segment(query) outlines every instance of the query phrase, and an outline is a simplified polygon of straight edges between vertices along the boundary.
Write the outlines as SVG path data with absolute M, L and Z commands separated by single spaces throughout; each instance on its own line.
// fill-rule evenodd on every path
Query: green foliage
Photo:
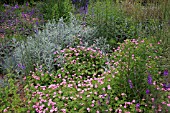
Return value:
M 0 3 L 1 4 L 21 4 L 22 5 L 27 2 L 32 3 L 40 1 L 43 1 L 41 0 L 1 0 Z
M 89 48 L 79 47 L 81 48 L 75 48 L 65 49 L 64 52 L 67 58 L 65 66 L 59 70 L 55 73 L 51 73 L 51 74 L 47 72 L 45 73 L 41 70 L 43 67 L 35 69 L 38 70 L 30 75 L 33 75 L 26 78 L 29 84 L 26 88 L 28 88 L 27 92 L 27 96 L 30 100 L 29 106 L 33 106 L 32 111 L 34 110 L 38 111 L 39 110 L 34 108 L 39 108 L 43 105 L 42 111 L 48 108 L 47 111 L 55 111 L 55 110 L 59 112 L 64 110 L 74 112 L 86 112 L 90 109 L 91 112 L 95 112 L 97 111 L 104 112 L 107 110 L 111 111 L 115 111 L 117 107 L 115 104 L 119 105 L 124 103 L 124 101 L 119 102 L 119 101 L 116 102 L 114 98 L 117 96 L 115 93 L 113 77 L 109 70 L 104 70 L 102 66 L 105 61 L 105 56 L 101 56 L 99 52 Z M 78 59 L 75 58 L 78 52 L 79 52 Z M 78 61 L 73 62 L 70 60 L 74 60 L 75 59 Z M 94 55 L 92 59 L 90 55 Z M 39 93 L 36 93 L 37 91 L 38 89 Z M 95 64 L 96 66 L 92 65 Z M 85 59 L 84 57 L 85 54 Z
M 69 21 L 70 15 L 69 13 L 72 12 L 73 8 L 70 0 L 47 0 L 49 1 L 40 2 L 36 3 L 36 6 L 44 16 L 44 19 L 47 20 L 51 20 L 55 19 L 57 22 L 62 16 L 65 22 L 68 21 Z
M 13 79 L 14 76 L 16 76 L 10 73 L 9 73 L 4 77 L 3 81 L 7 84 L 0 84 L 0 112 L 16 112 L 16 111 L 20 113 L 20 112 L 24 112 L 25 111 L 24 104 L 20 98 L 19 93 L 18 95 L 19 90 L 18 92 L 18 86 L 15 85 L 19 83 L 16 83 L 16 79 Z
M 12 63 L 16 63 L 13 61 L 12 62 L 7 58 L 11 57 L 16 46 L 15 43 L 16 45 L 16 40 L 15 39 L 11 40 L 5 39 L 1 41 L 0 46 L 0 73 L 3 74 L 1 73 L 6 73 L 7 69 L 13 68 L 10 70 L 14 70 L 16 65 L 15 64 L 11 65 Z M 7 62 L 8 62 L 10 63 L 6 63 Z M 7 64 L 11 64 L 10 65 L 9 65 Z M 6 60 L 7 59 L 9 60 Z
M 89 9 L 88 14 L 86 18 L 87 24 L 93 26 L 95 26 L 97 29 L 97 31 L 95 35 L 97 37 L 101 37 L 106 38 L 109 44 L 116 47 L 117 42 L 121 42 L 125 39 L 130 38 L 136 38 L 138 29 L 137 31 L 135 24 L 132 23 L 132 19 L 129 19 L 125 17 L 123 13 L 118 6 L 116 6 L 111 0 L 107 0 L 105 1 L 101 1 L 103 2 L 97 1 L 94 5 L 92 2 L 89 6 Z
M 117 94 L 125 92 L 128 96 L 127 99 L 131 102 L 134 98 L 137 102 L 141 103 L 141 99 L 143 98 L 147 98 L 147 102 L 143 102 L 148 105 L 150 101 L 150 98 L 155 98 L 158 103 L 162 100 L 155 97 L 158 96 L 161 91 L 155 90 L 156 86 L 152 84 L 153 85 L 149 85 L 148 80 L 149 79 L 153 82 L 158 83 L 160 82 L 161 78 L 160 73 L 159 75 L 160 67 L 159 61 L 162 50 L 161 46 L 150 39 L 137 40 L 133 39 L 134 40 L 125 40 L 125 42 L 119 45 L 121 46 L 112 54 L 110 58 L 113 62 L 113 66 L 117 69 L 119 73 L 115 77 L 115 87 L 120 91 L 116 92 Z M 150 92 L 151 93 L 147 94 L 146 93 L 147 88 Z M 147 77 L 151 75 L 151 79 L 149 78 Z
M 56 72 L 62 73 L 62 77 L 67 76 L 71 77 L 72 75 L 76 74 L 75 78 L 81 76 L 86 79 L 86 78 L 90 78 L 96 75 L 97 74 L 98 76 L 98 74 L 103 72 L 105 67 L 106 67 L 105 62 L 106 62 L 105 57 L 102 55 L 102 51 L 92 49 L 92 48 L 79 47 L 77 48 L 71 48 L 63 50 L 64 52 L 64 57 L 65 61 L 62 69 L 60 69 Z M 64 71 L 64 72 L 62 71 L 63 69 Z M 58 55 L 57 58 L 59 57 Z
M 140 91 L 140 92 L 135 89 L 137 95 L 133 96 L 134 92 L 127 86 L 129 86 L 124 79 L 125 77 L 126 70 L 119 67 L 121 65 L 115 66 L 117 65 L 111 66 L 109 70 L 103 68 L 107 68 L 106 64 L 109 65 L 112 61 L 106 63 L 106 56 L 100 55 L 100 51 L 95 50 L 91 48 L 80 47 L 76 48 L 72 48 L 61 50 L 65 55 L 65 65 L 60 69 L 56 72 L 50 73 L 42 71 L 43 66 L 36 68 L 36 72 L 27 77 L 28 85 L 26 86 L 27 90 L 28 105 L 34 107 L 29 109 L 33 111 L 36 110 L 37 112 L 43 106 L 42 110 L 50 111 L 88 112 L 104 112 L 109 111 L 116 112 L 121 109 L 124 112 L 130 111 L 131 112 L 137 112 L 135 104 L 140 103 L 141 107 L 140 108 L 141 111 L 152 111 L 154 110 L 150 107 L 155 104 L 150 103 L 152 98 L 155 94 L 155 86 L 149 86 L 146 79 L 142 80 L 144 75 L 139 73 L 141 72 L 146 73 L 141 70 L 137 70 L 136 74 L 140 74 L 135 76 L 134 70 L 130 70 L 131 72 L 129 76 L 132 80 L 135 87 L 140 83 L 139 87 L 137 87 Z M 115 57 L 112 55 L 118 55 L 114 59 L 114 61 L 121 60 L 122 64 L 126 62 L 126 55 L 120 55 L 126 50 L 122 50 L 123 43 L 119 51 L 110 56 Z M 135 42 L 126 41 L 127 46 L 132 50 L 137 46 Z M 137 48 L 135 56 L 136 59 L 138 57 L 137 62 L 141 58 L 143 62 L 143 55 L 139 59 L 138 50 L 143 53 L 143 49 Z M 156 73 L 157 69 L 150 61 L 153 68 L 148 71 L 153 72 L 154 76 L 159 75 Z M 146 95 L 142 88 L 149 88 L 153 95 Z M 144 42 L 139 43 L 138 47 L 144 47 L 149 43 L 145 39 Z M 147 51 L 147 55 L 153 50 L 158 49 L 153 47 L 150 48 L 149 45 L 150 51 Z M 167 94 L 163 93 L 159 98 L 163 100 Z M 142 76 L 140 82 L 137 78 L 137 76 Z M 135 62 L 131 61 L 132 64 L 129 66 L 134 66 Z M 156 97 L 154 101 L 159 102 Z M 139 69 L 141 67 L 135 66 Z M 124 53 L 128 55 L 130 54 Z M 139 96 L 138 98 L 135 96 Z M 142 99 L 145 98 L 146 100 Z
M 3 38 L 1 44 L 0 42 L 0 112 L 22 112 L 59 112 L 83 113 L 90 112 L 94 113 L 99 112 L 103 113 L 108 112 L 140 112 L 156 112 L 161 108 L 162 112 L 166 112 L 167 106 L 160 103 L 164 102 L 169 103 L 167 96 L 169 95 L 168 91 L 161 91 L 165 90 L 160 83 L 169 83 L 169 76 L 164 77 L 160 76 L 163 69 L 169 70 L 169 22 L 168 24 L 169 14 L 168 5 L 161 5 L 164 10 L 165 22 L 154 19 L 160 15 L 156 15 L 159 10 L 154 10 L 155 7 L 151 8 L 144 6 L 138 8 L 144 8 L 143 13 L 138 13 L 135 18 L 129 18 L 130 16 L 124 15 L 118 4 L 113 4 L 112 0 L 95 0 L 95 5 L 91 2 L 89 6 L 89 13 L 86 18 L 87 26 L 81 25 L 73 16 L 68 13 L 73 9 L 69 0 L 43 0 L 44 2 L 35 3 L 36 8 L 40 9 L 40 12 L 43 12 L 46 20 L 53 20 L 48 22 L 47 22 L 42 31 L 40 30 L 33 36 L 19 42 L 12 40 L 6 43 Z M 17 84 L 21 84 L 24 73 L 26 75 L 25 86 L 24 90 L 25 94 L 25 99 L 21 98 L 20 92 L 21 88 Z M 105 43 L 108 43 L 115 47 L 121 45 L 112 53 L 106 54 L 109 50 L 110 46 Z M 31 28 L 23 19 L 23 28 Z M 22 12 L 26 13 L 24 9 L 23 10 L 17 9 L 15 14 L 20 14 Z M 143 19 L 144 16 L 144 21 L 139 20 L 138 22 L 134 21 L 135 19 L 139 18 Z M 152 11 L 155 12 L 151 18 L 147 15 L 152 15 Z M 4 74 L 5 71 L 7 74 L 1 78 L 1 74 Z M 134 39 L 130 40 L 131 38 L 135 38 L 140 37 L 138 40 Z M 123 43 L 117 43 L 122 41 L 127 38 Z M 22 15 L 19 15 L 20 19 L 22 20 Z M 28 13 L 33 9 L 28 9 Z M 135 10 L 126 10 L 132 12 Z M 7 13 L 4 17 L 8 17 Z M 148 13 L 145 16 L 145 11 Z M 137 107 L 138 103 L 141 106 Z M 32 5 L 34 4 L 33 0 L 32 0 Z
M 70 12 L 72 12 L 72 8 L 73 10 L 72 5 L 70 1 L 71 0 L 65 0 L 63 1 L 57 1 L 59 2 L 55 4 L 52 8 L 52 16 L 57 22 L 59 19 L 59 18 L 63 17 L 65 21 L 68 21 L 69 20 Z

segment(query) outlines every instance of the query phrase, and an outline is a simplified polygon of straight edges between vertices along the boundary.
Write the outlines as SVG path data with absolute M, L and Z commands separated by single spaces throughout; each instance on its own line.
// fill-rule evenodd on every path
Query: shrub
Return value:
M 20 42 L 18 47 L 15 50 L 14 56 L 15 56 L 17 64 L 21 64 L 25 66 L 28 73 L 28 70 L 33 70 L 34 66 L 32 65 L 37 64 L 41 65 L 44 64 L 45 64 L 47 68 L 47 70 L 52 71 L 50 70 L 54 69 L 53 62 L 54 64 L 54 56 L 53 52 L 58 51 L 59 53 L 61 49 L 71 47 L 71 46 L 74 47 L 80 43 L 79 39 L 83 40 L 82 41 L 82 44 L 84 44 L 83 42 L 91 42 L 87 44 L 85 45 L 90 46 L 91 43 L 93 44 L 92 40 L 90 40 L 91 37 L 90 37 L 91 32 L 92 34 L 94 30 L 93 29 L 88 27 L 85 30 L 84 27 L 77 22 L 73 16 L 71 16 L 69 24 L 64 23 L 62 17 L 57 24 L 55 21 L 47 23 L 44 30 L 42 32 L 40 31 L 34 36 L 36 37 L 28 37 L 27 41 L 25 43 L 24 41 Z M 57 61 L 60 65 L 62 61 L 63 62 L 62 58 L 60 61 L 59 58 Z M 64 54 L 60 53 L 61 57 Z M 89 37 L 89 41 L 87 38 Z M 100 45 L 101 47 L 101 44 L 97 44 Z
M 72 12 L 73 8 L 71 3 L 70 0 L 66 0 L 62 1 L 58 1 L 57 4 L 54 5 L 52 9 L 52 14 L 53 20 L 54 18 L 57 22 L 62 16 L 65 21 L 68 21 L 70 17 L 70 12 Z
M 62 74 L 61 76 L 63 77 L 66 76 L 70 76 L 75 74 L 76 77 L 83 77 L 82 79 L 90 78 L 94 76 L 96 75 L 94 74 L 102 73 L 104 70 L 106 66 L 106 60 L 102 52 L 103 51 L 93 49 L 89 47 L 88 48 L 82 47 L 78 47 L 76 48 L 71 48 L 63 50 L 62 51 L 64 54 L 64 59 L 65 59 L 63 67 L 56 72 L 58 72 Z M 56 59 L 57 60 L 59 56 L 58 56 L 57 54 Z

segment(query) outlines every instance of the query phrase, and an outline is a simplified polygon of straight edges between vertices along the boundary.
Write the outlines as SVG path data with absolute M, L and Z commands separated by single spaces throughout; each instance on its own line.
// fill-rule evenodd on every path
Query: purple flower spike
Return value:
M 151 86 L 152 82 L 152 78 L 150 74 L 148 76 L 148 84 L 150 84 Z
M 165 70 L 163 74 L 164 76 L 168 76 L 168 70 Z
M 149 94 L 150 92 L 148 88 L 146 91 L 146 94 Z
M 133 85 L 131 80 L 128 80 L 130 87 L 131 88 L 133 88 Z

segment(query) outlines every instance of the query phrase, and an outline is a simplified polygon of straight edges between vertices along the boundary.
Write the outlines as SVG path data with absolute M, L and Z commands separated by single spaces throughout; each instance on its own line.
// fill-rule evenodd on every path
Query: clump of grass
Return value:
M 160 6 L 151 5 L 149 6 L 142 6 L 141 4 L 137 3 L 133 4 L 129 2 L 123 2 L 122 4 L 122 8 L 126 15 L 131 17 L 135 19 L 136 21 L 140 21 L 140 22 L 152 19 L 159 20 L 163 19 L 163 13 Z

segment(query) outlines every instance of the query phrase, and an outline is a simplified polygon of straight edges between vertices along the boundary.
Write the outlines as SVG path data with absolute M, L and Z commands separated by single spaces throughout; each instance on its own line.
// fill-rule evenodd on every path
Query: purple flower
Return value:
M 107 100 L 110 101 L 110 95 L 108 95 Z
M 133 89 L 133 85 L 131 80 L 129 79 L 128 81 L 131 89 L 132 87 Z
M 146 94 L 149 94 L 150 92 L 150 90 L 148 88 L 146 91 Z
M 17 64 L 19 65 L 17 66 L 23 70 L 25 69 L 25 66 L 21 64 Z
M 166 90 L 170 88 L 170 83 L 166 84 L 167 83 L 163 83 L 163 86 L 165 89 Z
M 139 108 L 140 107 L 140 103 L 137 103 L 136 106 L 136 108 Z
M 148 76 L 148 84 L 150 84 L 151 86 L 152 82 L 152 78 L 150 74 Z
M 38 21 L 36 21 L 36 25 L 38 26 Z
M 17 3 L 15 6 L 15 9 L 18 9 L 19 7 Z
M 168 70 L 164 70 L 164 71 L 163 75 L 166 76 L 168 76 Z
M 31 17 L 35 12 L 35 10 L 33 8 L 29 14 Z
M 16 10 L 15 9 L 15 6 L 11 8 L 12 11 Z
M 98 104 L 101 105 L 100 99 L 99 101 L 98 99 Z
M 26 6 L 28 6 L 29 5 L 27 1 Z
M 8 7 L 10 5 L 4 4 L 4 7 Z

